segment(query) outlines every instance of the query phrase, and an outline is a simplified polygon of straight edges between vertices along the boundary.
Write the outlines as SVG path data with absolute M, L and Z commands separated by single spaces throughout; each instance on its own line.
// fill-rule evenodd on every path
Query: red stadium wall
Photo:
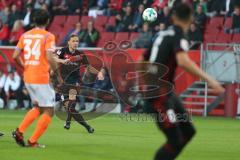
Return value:
M 224 115 L 228 117 L 235 117 L 237 110 L 237 96 L 235 91 L 237 87 L 237 85 L 233 84 L 235 85 L 226 85 L 225 105 L 223 113 L 221 111 L 221 115 Z M 176 72 L 175 81 L 175 89 L 177 94 L 179 94 L 182 92 L 195 81 L 199 80 L 200 79 L 196 77 L 189 74 L 185 72 L 182 68 L 178 67 Z M 138 61 L 140 57 L 145 51 L 144 49 L 129 49 L 127 51 L 133 59 L 133 60 Z M 101 51 L 86 51 L 87 54 L 92 54 L 97 56 L 101 58 L 108 65 L 111 60 L 111 55 L 107 56 L 102 54 L 105 54 Z M 190 58 L 194 61 L 199 65 L 200 65 L 200 51 L 196 50 L 198 51 L 190 51 L 189 54 Z M 5 54 L 8 58 L 11 64 L 14 64 L 12 57 L 13 49 L 5 48 L 0 48 L 0 51 Z M 6 64 L 2 57 L 0 55 L 0 68 L 4 70 L 5 71 L 7 71 Z M 94 63 L 95 60 L 90 58 L 90 60 L 89 58 L 90 63 Z M 18 67 L 18 71 L 20 71 Z
M 195 81 L 199 79 L 183 71 L 183 69 L 179 68 L 178 68 L 176 72 L 176 82 L 175 80 L 176 87 L 176 91 L 178 94 L 185 90 L 185 89 Z M 127 51 L 135 61 L 138 61 L 140 57 L 145 51 L 145 49 L 128 49 Z M 103 59 L 106 63 L 106 64 L 110 64 L 108 62 L 110 61 L 111 57 L 109 56 L 103 56 L 103 52 L 101 51 L 86 51 L 87 54 L 94 54 Z M 8 58 L 11 64 L 15 65 L 14 64 L 12 57 L 13 49 L 5 48 L 0 48 L 0 51 L 5 54 Z M 200 64 L 200 51 L 190 51 L 189 54 L 190 58 L 196 62 L 198 64 Z M 4 67 L 4 62 L 1 56 L 0 59 L 0 64 L 2 64 L 1 67 L 2 68 L 6 71 L 6 67 Z M 90 59 L 90 62 L 94 60 Z
M 176 73 L 175 78 L 175 82 L 176 86 L 175 84 L 176 93 L 180 94 L 182 92 L 190 85 L 194 82 L 198 80 L 199 80 L 199 78 L 191 75 L 183 70 L 181 67 L 178 67 Z M 193 51 L 189 51 L 189 57 L 200 66 L 200 52 L 199 50 L 195 50 Z

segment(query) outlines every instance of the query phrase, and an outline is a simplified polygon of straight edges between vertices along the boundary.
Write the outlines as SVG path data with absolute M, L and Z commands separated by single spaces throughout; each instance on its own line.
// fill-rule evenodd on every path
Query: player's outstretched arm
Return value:
M 97 74 L 98 80 L 104 80 L 104 76 L 106 71 L 105 70 L 104 68 L 100 68 L 102 69 L 99 71 L 90 65 L 88 65 L 87 69 L 90 73 L 95 74 Z
M 210 87 L 213 89 L 213 93 L 217 94 L 221 94 L 225 91 L 221 84 L 209 75 L 207 74 L 201 69 L 191 60 L 186 52 L 178 52 L 176 56 L 176 58 L 178 65 L 182 67 L 188 72 L 208 82 Z
M 54 53 L 51 51 L 47 51 L 46 53 L 48 61 L 50 65 L 51 69 L 54 73 L 57 73 L 58 80 L 61 85 L 63 82 L 63 81 L 61 77 L 60 73 L 58 69 L 58 65 L 55 59 Z
M 48 61 L 52 70 L 55 71 L 56 71 L 58 66 L 56 61 L 55 60 L 54 53 L 52 51 L 48 51 L 46 52 Z
M 61 59 L 57 56 L 59 55 L 53 54 L 53 58 L 55 62 L 62 64 L 65 64 L 66 65 L 70 63 L 72 61 L 69 59 Z

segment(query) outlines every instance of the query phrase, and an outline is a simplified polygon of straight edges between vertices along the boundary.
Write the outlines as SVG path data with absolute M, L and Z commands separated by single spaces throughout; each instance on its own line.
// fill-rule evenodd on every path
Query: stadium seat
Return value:
M 212 35 L 206 34 L 204 36 L 204 42 L 207 43 L 214 43 L 216 40 L 216 35 Z
M 110 40 L 114 40 L 115 34 L 114 32 L 103 32 L 101 35 L 101 39 Z
M 87 26 L 88 22 L 93 20 L 93 18 L 89 16 L 82 16 L 81 19 L 81 21 L 83 28 L 87 28 Z
M 57 38 L 57 46 L 60 46 L 63 41 L 64 37 L 65 39 L 66 34 L 59 34 Z
M 58 35 L 59 36 L 58 39 L 57 44 L 60 45 L 66 35 L 67 35 L 71 28 L 65 28 L 65 25 L 64 27 Z
M 232 26 L 232 17 L 228 17 L 228 19 L 227 17 L 224 24 L 224 28 L 231 28 Z
M 103 32 L 102 34 L 101 32 L 100 39 L 98 42 L 98 46 L 97 44 L 98 47 L 103 47 L 106 42 L 109 41 L 113 41 L 115 36 L 115 33 L 113 32 Z
M 106 42 L 105 40 L 101 39 L 100 39 L 97 44 L 97 47 L 103 47 Z
M 65 25 L 73 26 L 74 25 L 78 22 L 79 22 L 80 18 L 79 16 L 75 15 L 70 15 L 69 17 L 68 15 Z
M 221 33 L 217 36 L 217 37 L 215 42 L 218 43 L 227 43 L 231 42 L 232 36 L 231 34 Z
M 134 41 L 137 37 L 138 39 L 139 33 L 135 32 L 134 32 L 132 32 L 129 39 L 130 41 Z
M 61 34 L 69 32 L 72 28 L 76 28 L 73 26 L 65 25 L 61 32 Z
M 60 33 L 61 33 L 63 28 L 59 25 L 57 26 L 52 26 L 52 24 L 48 30 L 56 36 Z
M 51 25 L 55 26 L 56 25 L 63 25 L 66 21 L 66 17 L 68 16 L 64 16 L 63 15 L 59 16 L 54 16 L 53 20 L 51 24 Z
M 120 32 L 116 33 L 116 36 L 114 41 L 118 43 L 124 40 L 128 40 L 129 38 L 129 33 L 127 32 Z
M 212 34 L 216 35 L 221 31 L 217 28 L 211 27 L 212 26 L 207 26 L 205 30 L 205 34 L 209 34 L 214 35 Z
M 96 27 L 99 26 L 103 27 L 104 26 L 107 24 L 108 17 L 106 16 L 97 16 L 97 17 L 94 22 L 94 24 Z
M 211 18 L 208 25 L 214 28 L 221 28 L 223 26 L 224 18 L 225 17 L 215 17 Z
M 101 33 L 104 32 L 105 29 L 101 26 L 98 26 L 94 25 L 97 31 Z
M 240 34 L 234 34 L 232 38 L 232 42 L 236 43 L 240 43 Z
M 75 24 L 68 24 L 66 23 L 63 28 L 61 32 L 61 34 L 66 34 L 72 29 L 76 27 Z

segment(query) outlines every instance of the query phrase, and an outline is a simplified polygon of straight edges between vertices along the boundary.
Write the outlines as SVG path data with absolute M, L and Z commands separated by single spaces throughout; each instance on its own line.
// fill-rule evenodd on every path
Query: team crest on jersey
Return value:
M 181 39 L 180 42 L 180 46 L 184 51 L 188 51 L 189 49 L 189 44 L 187 40 L 185 39 Z
M 65 54 L 64 57 L 64 59 L 69 59 L 71 56 L 67 54 Z
M 61 51 L 59 49 L 56 54 L 59 56 L 61 55 Z

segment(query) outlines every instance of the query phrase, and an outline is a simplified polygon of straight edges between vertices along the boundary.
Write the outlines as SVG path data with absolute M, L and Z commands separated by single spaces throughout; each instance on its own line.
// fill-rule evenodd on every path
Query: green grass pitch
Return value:
M 119 115 L 115 114 L 109 114 L 90 121 L 89 122 L 95 129 L 95 134 L 88 134 L 83 127 L 74 122 L 71 129 L 68 131 L 63 129 L 63 124 L 64 122 L 55 117 L 45 135 L 38 141 L 46 145 L 46 149 L 28 148 L 22 148 L 16 145 L 11 136 L 11 132 L 20 122 L 24 115 L 24 111 L 12 111 L 0 110 L 0 131 L 4 132 L 5 136 L 0 138 L 0 160 L 148 160 L 152 159 L 155 152 L 165 140 L 163 135 L 157 128 L 153 122 L 144 122 L 128 121 L 121 119 Z M 231 119 L 209 117 L 211 118 L 194 117 L 193 120 L 197 129 L 197 133 L 193 141 L 189 144 L 178 158 L 178 160 L 240 160 L 240 121 Z M 26 132 L 25 139 L 29 137 L 34 128 L 36 121 Z

